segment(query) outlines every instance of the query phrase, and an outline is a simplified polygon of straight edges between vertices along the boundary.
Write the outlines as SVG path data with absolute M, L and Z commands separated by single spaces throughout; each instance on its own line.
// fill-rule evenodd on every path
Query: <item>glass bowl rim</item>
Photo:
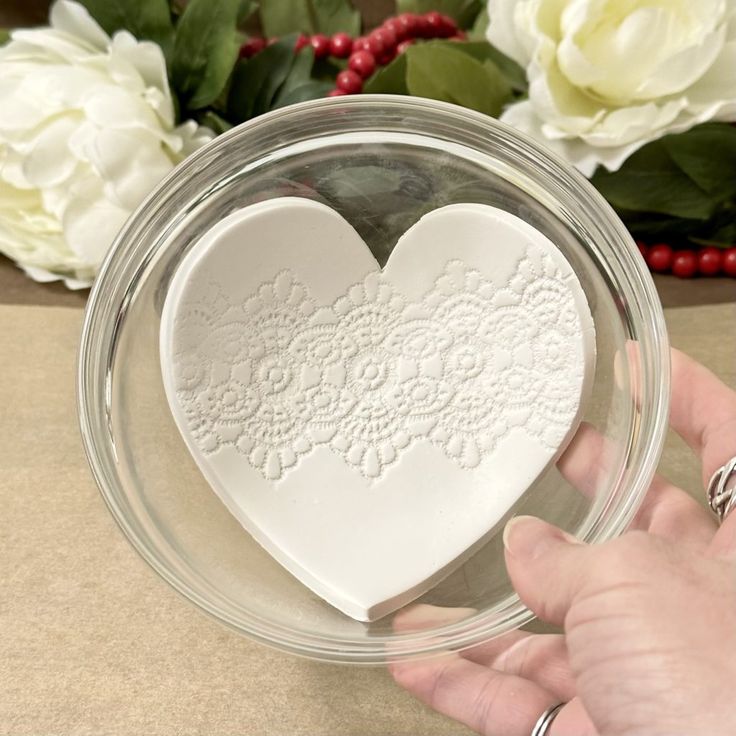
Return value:
M 220 595 L 210 590 L 211 598 L 200 592 L 209 586 L 202 576 L 197 589 L 175 572 L 121 505 L 117 486 L 125 498 L 124 488 L 109 460 L 116 456 L 99 432 L 108 426 L 112 370 L 118 334 L 133 282 L 126 283 L 124 255 L 129 237 L 171 196 L 170 185 L 182 180 L 206 158 L 224 150 L 233 141 L 278 122 L 329 109 L 365 109 L 373 107 L 431 113 L 483 127 L 525 155 L 543 162 L 574 189 L 605 221 L 613 236 L 625 247 L 616 256 L 622 261 L 621 272 L 626 274 L 636 293 L 649 309 L 645 312 L 652 360 L 642 368 L 653 393 L 641 399 L 649 414 L 650 433 L 625 497 L 619 501 L 616 515 L 585 538 L 592 543 L 616 537 L 626 530 L 647 491 L 659 460 L 666 435 L 669 406 L 669 347 L 664 319 L 656 289 L 628 231 L 610 206 L 583 176 L 571 168 L 565 161 L 524 134 L 483 114 L 445 102 L 398 95 L 360 95 L 310 101 L 269 112 L 220 135 L 179 164 L 131 214 L 110 248 L 90 294 L 85 313 L 78 358 L 77 393 L 78 416 L 85 453 L 101 495 L 126 538 L 149 565 L 181 595 L 211 617 L 254 640 L 294 654 L 325 661 L 359 664 L 379 664 L 409 657 L 426 656 L 449 650 L 462 650 L 519 627 L 535 617 L 517 598 L 501 610 L 482 612 L 460 622 L 418 632 L 377 636 L 366 639 L 336 639 L 291 628 L 249 613 L 237 608 L 235 614 L 215 601 Z M 136 274 L 143 272 L 149 253 L 138 266 Z M 503 622 L 494 619 L 503 613 Z M 115 319 L 109 319 L 113 307 Z

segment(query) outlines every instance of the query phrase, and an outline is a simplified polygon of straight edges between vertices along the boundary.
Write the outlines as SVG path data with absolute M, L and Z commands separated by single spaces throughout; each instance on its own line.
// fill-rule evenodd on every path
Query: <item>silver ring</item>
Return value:
M 540 717 L 534 727 L 530 735 L 531 736 L 547 736 L 549 730 L 551 725 L 566 703 L 562 702 L 548 708 Z
M 709 504 L 714 513 L 718 516 L 720 522 L 723 522 L 728 514 L 736 507 L 736 456 L 727 463 L 716 471 L 711 478 L 709 482 L 707 491 Z M 728 485 L 731 480 L 735 481 Z

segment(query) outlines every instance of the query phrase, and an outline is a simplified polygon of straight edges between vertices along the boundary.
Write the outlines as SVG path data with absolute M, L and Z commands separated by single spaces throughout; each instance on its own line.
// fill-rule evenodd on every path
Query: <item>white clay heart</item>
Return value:
M 593 323 L 581 286 L 563 255 L 541 232 L 506 212 L 479 204 L 450 205 L 426 215 L 400 238 L 383 272 L 356 231 L 334 210 L 304 198 L 282 198 L 249 206 L 223 219 L 195 244 L 175 274 L 162 312 L 161 363 L 166 394 L 177 426 L 204 476 L 237 519 L 283 566 L 324 599 L 353 618 L 370 621 L 389 613 L 426 591 L 483 544 L 501 518 L 559 454 L 575 430 L 596 356 Z

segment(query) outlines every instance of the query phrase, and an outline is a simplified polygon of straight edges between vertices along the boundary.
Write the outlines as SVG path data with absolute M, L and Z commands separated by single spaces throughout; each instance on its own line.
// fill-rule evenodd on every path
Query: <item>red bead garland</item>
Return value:
M 399 43 L 396 50 L 398 55 L 404 53 L 409 46 L 416 44 L 416 39 L 412 38 L 407 38 Z
M 351 69 L 341 71 L 337 76 L 336 81 L 337 89 L 341 90 L 346 94 L 357 94 L 362 90 L 363 84 L 363 80 L 359 74 Z
M 662 243 L 654 244 L 650 246 L 637 240 L 637 246 L 642 256 L 651 270 L 657 273 L 671 273 L 680 278 L 691 278 L 697 276 L 713 277 L 722 276 L 736 277 L 736 246 L 725 249 L 713 247 L 706 247 L 697 251 L 689 249 L 674 250 L 670 245 Z
M 697 256 L 698 264 L 698 270 L 701 275 L 710 276 L 715 276 L 721 271 L 722 265 L 722 254 L 720 249 L 713 247 L 707 247 L 699 252 Z
M 404 39 L 414 38 L 418 35 L 419 25 L 419 16 L 412 13 L 403 13 L 396 16 L 396 20 L 399 25 L 404 31 L 403 35 Z M 385 22 L 389 22 L 394 19 L 390 19 Z
M 339 58 L 347 58 L 350 54 L 352 50 L 353 42 L 352 38 L 346 33 L 336 33 L 331 38 L 329 47 L 330 55 Z
M 330 38 L 322 34 L 307 36 L 303 34 L 298 37 L 295 47 L 296 52 L 311 44 L 316 59 L 321 60 L 331 56 L 338 59 L 347 59 L 347 68 L 337 74 L 336 87 L 327 93 L 328 98 L 362 92 L 364 82 L 374 74 L 378 67 L 387 64 L 420 40 L 438 38 L 464 42 L 468 38 L 453 19 L 436 11 L 432 11 L 424 14 L 404 13 L 389 18 L 380 26 L 366 35 L 353 39 L 346 33 L 336 33 Z M 707 247 L 696 251 L 688 249 L 675 250 L 667 243 L 646 244 L 638 240 L 637 247 L 651 271 L 658 273 L 670 273 L 681 278 L 724 275 L 736 278 L 736 246 L 725 249 Z M 240 47 L 240 58 L 251 58 L 276 40 L 253 37 Z
M 337 33 L 330 37 L 320 34 L 309 36 L 302 34 L 298 37 L 295 47 L 296 52 L 309 45 L 313 48 L 315 59 L 320 60 L 330 57 L 348 60 L 348 68 L 337 75 L 336 87 L 327 94 L 331 97 L 361 92 L 363 87 L 363 81 L 373 75 L 378 67 L 390 63 L 397 55 L 405 52 L 407 48 L 422 39 L 442 38 L 457 41 L 466 40 L 466 35 L 450 17 L 434 10 L 425 14 L 403 13 L 389 18 L 380 26 L 366 35 L 353 39 L 346 33 Z M 278 39 L 265 39 L 254 37 L 245 42 L 240 49 L 240 58 L 250 58 Z
M 255 55 L 264 49 L 267 44 L 264 38 L 253 37 L 249 39 L 240 47 L 239 54 L 240 58 L 249 58 Z
M 304 34 L 300 34 L 296 41 L 295 48 L 295 52 L 297 53 L 310 44 L 310 37 Z
M 722 267 L 725 274 L 732 277 L 736 277 L 736 247 L 733 247 L 726 250 L 723 256 Z
M 315 59 L 323 59 L 330 55 L 330 49 L 331 43 L 330 38 L 323 34 L 318 34 L 311 36 L 310 43 L 314 51 Z
M 683 250 L 675 253 L 672 262 L 672 274 L 681 278 L 690 278 L 696 275 L 698 271 L 698 260 L 696 254 L 690 250 Z
M 673 250 L 668 244 L 656 244 L 651 247 L 646 257 L 647 264 L 652 271 L 663 273 L 671 269 L 673 257 Z
M 350 57 L 348 63 L 348 67 L 365 79 L 369 77 L 375 72 L 376 66 L 376 61 L 374 56 L 370 51 L 361 50 L 353 53 Z

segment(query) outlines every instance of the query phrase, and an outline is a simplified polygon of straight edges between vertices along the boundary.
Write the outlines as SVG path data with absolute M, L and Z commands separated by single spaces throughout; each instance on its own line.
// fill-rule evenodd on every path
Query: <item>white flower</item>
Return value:
M 150 191 L 184 156 L 212 138 L 212 132 L 190 121 L 174 128 L 174 110 L 161 48 L 153 42 L 138 42 L 128 31 L 118 31 L 111 40 L 80 4 L 67 0 L 57 0 L 50 12 L 51 27 L 15 31 L 7 45 L 0 49 L 0 251 L 16 261 L 36 280 L 63 278 L 72 289 L 89 285 L 112 241 L 126 218 Z
M 599 163 L 614 171 L 639 147 L 666 134 L 683 132 L 705 121 L 731 121 L 736 119 L 736 0 L 489 0 L 489 41 L 526 68 L 530 84 L 529 99 L 509 106 L 502 120 L 548 144 L 589 177 Z

